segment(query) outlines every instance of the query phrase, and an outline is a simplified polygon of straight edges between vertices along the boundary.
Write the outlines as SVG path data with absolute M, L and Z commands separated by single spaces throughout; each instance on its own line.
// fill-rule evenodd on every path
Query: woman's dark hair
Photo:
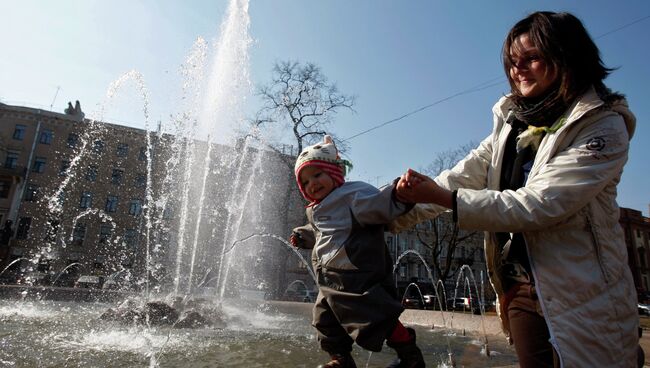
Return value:
M 531 14 L 514 25 L 507 36 L 503 46 L 502 55 L 504 67 L 513 95 L 517 98 L 522 98 L 510 75 L 510 70 L 513 64 L 510 53 L 512 48 L 519 36 L 526 33 L 530 40 L 538 49 L 541 57 L 553 71 L 557 71 L 559 93 L 565 103 L 569 104 L 593 85 L 599 90 L 605 88 L 603 81 L 613 69 L 605 67 L 601 59 L 599 50 L 578 18 L 569 13 L 559 13 L 543 11 Z

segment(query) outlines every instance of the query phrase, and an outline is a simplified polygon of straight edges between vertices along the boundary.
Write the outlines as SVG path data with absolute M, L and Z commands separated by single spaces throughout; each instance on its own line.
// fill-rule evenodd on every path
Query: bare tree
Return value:
M 437 153 L 434 158 L 433 161 L 422 170 L 423 173 L 429 176 L 434 177 L 438 175 L 444 171 L 452 168 L 474 148 L 479 145 L 477 142 L 471 141 L 456 148 Z
M 333 116 L 341 109 L 348 109 L 353 112 L 355 97 L 340 93 L 334 83 L 329 83 L 318 66 L 312 63 L 301 64 L 294 61 L 282 61 L 274 65 L 271 83 L 260 88 L 257 94 L 262 97 L 263 105 L 252 124 L 259 130 L 270 124 L 281 124 L 287 126 L 291 131 L 296 143 L 298 153 L 302 151 L 303 147 L 317 142 L 326 134 L 332 135 L 340 151 L 345 151 L 346 147 L 329 129 Z
M 431 264 L 435 273 L 443 282 L 455 276 L 461 266 L 465 264 L 473 266 L 476 252 L 481 248 L 475 246 L 477 241 L 481 239 L 481 232 L 460 230 L 456 223 L 452 219 L 450 213 L 445 213 L 416 227 L 418 240 L 426 247 L 430 249 L 432 255 Z M 442 171 L 450 169 L 470 152 L 478 144 L 472 141 L 457 148 L 438 153 L 430 164 L 421 171 L 432 177 L 439 175 Z M 461 247 L 467 250 L 457 255 L 457 250 Z

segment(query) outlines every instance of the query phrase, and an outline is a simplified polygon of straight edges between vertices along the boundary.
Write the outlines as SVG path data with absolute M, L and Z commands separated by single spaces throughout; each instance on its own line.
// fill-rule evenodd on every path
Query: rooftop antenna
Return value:
M 54 97 L 50 106 L 50 111 L 52 111 L 53 107 L 53 106 L 58 95 L 59 89 L 60 91 L 60 86 L 57 86 L 57 87 Z

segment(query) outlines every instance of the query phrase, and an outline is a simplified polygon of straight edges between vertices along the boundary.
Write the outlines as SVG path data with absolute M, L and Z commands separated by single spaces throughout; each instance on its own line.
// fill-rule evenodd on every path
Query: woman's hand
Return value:
M 396 192 L 398 200 L 407 203 L 434 203 L 448 208 L 452 208 L 452 192 L 439 186 L 429 177 L 419 173 L 409 168 L 406 173 L 401 176 L 399 181 L 396 186 Z

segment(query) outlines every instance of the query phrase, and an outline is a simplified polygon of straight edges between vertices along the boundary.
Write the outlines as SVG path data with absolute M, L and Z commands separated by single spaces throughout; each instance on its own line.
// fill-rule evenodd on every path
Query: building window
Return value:
M 76 246 L 82 246 L 85 237 L 86 231 L 86 225 L 82 223 L 77 223 L 74 228 L 73 231 L 72 244 Z
M 98 170 L 97 166 L 92 165 L 87 167 L 85 175 L 85 179 L 92 182 L 96 181 Z
M 145 174 L 139 174 L 135 179 L 135 187 L 141 188 L 146 186 L 147 178 Z
M 18 152 L 12 151 L 7 151 L 7 153 L 4 167 L 10 169 L 14 169 L 17 167 L 18 157 Z
M 105 257 L 100 255 L 96 257 L 94 262 L 93 265 L 94 269 L 99 270 L 103 270 L 104 268 L 105 261 Z
M 97 260 L 95 260 L 95 262 L 93 264 L 94 269 L 97 270 L 103 270 L 104 268 L 104 263 L 101 262 Z
M 21 217 L 19 220 L 17 232 L 16 237 L 18 239 L 23 239 L 23 240 L 28 238 L 28 236 L 32 218 L 30 217 Z
M 83 209 L 86 209 L 92 207 L 92 196 L 93 196 L 91 192 L 83 192 L 80 199 L 80 203 L 79 207 Z
M 106 202 L 105 211 L 111 213 L 116 212 L 118 201 L 118 197 L 116 196 L 108 196 Z
M 122 183 L 122 179 L 124 172 L 124 170 L 120 169 L 113 169 L 111 179 L 111 183 L 116 185 L 120 185 Z
M 131 215 L 138 216 L 141 214 L 142 210 L 142 201 L 139 199 L 133 199 L 130 201 L 129 210 L 129 214 Z
M 101 140 L 95 140 L 93 144 L 93 152 L 98 154 L 103 152 L 104 146 L 104 142 Z
M 68 160 L 62 160 L 59 172 L 59 176 L 67 176 L 71 165 L 71 162 Z
M 147 151 L 146 147 L 140 147 L 138 158 L 141 161 L 145 161 L 147 157 L 147 155 L 146 157 Z
M 100 228 L 99 243 L 102 244 L 108 244 L 112 235 L 112 227 L 109 225 L 101 225 Z
M 26 127 L 25 125 L 16 124 L 15 129 L 13 135 L 13 139 L 18 140 L 23 140 L 25 135 Z
M 77 145 L 79 141 L 79 135 L 75 133 L 71 133 L 68 135 L 67 142 L 67 146 L 70 148 L 75 148 Z
M 24 195 L 24 201 L 32 202 L 36 200 L 38 195 L 39 186 L 31 183 L 27 185 Z
M 135 229 L 127 229 L 125 232 L 124 238 L 124 242 L 127 247 L 133 250 L 137 249 L 138 242 L 137 233 Z
M 646 260 L 645 249 L 643 248 L 639 248 L 637 249 L 639 260 L 639 264 L 640 268 L 645 269 L 646 267 Z
M 8 198 L 9 192 L 11 188 L 12 182 L 9 180 L 0 180 L 0 198 Z
M 36 157 L 34 163 L 32 167 L 32 172 L 39 173 L 43 173 L 45 166 L 46 162 L 46 158 L 42 157 Z
M 53 136 L 53 131 L 48 129 L 45 129 L 41 131 L 39 138 L 39 143 L 44 144 L 52 144 Z
M 124 143 L 118 143 L 116 151 L 116 155 L 119 157 L 126 157 L 128 154 L 128 144 Z

